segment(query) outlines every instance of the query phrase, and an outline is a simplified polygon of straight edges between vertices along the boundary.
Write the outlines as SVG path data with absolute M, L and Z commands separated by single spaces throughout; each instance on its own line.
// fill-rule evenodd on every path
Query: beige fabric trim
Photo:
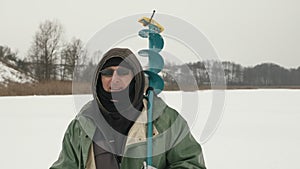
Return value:
M 86 166 L 86 169 L 96 169 L 96 166 L 94 156 L 93 144 L 91 144 L 90 149 L 88 155 Z
M 147 131 L 147 126 L 146 128 L 147 120 L 147 101 L 145 98 L 143 101 L 144 107 L 142 111 L 140 116 L 138 117 L 136 121 L 133 125 L 129 131 L 128 136 L 126 143 L 126 145 L 129 145 L 134 144 L 140 142 L 145 142 L 147 138 L 146 139 Z M 155 136 L 159 134 L 155 126 L 153 124 L 153 136 Z

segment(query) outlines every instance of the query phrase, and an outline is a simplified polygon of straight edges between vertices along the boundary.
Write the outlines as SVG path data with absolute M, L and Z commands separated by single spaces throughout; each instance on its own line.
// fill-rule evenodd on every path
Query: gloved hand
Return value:
M 152 166 L 147 165 L 147 163 L 145 162 L 143 162 L 143 169 L 158 169 Z

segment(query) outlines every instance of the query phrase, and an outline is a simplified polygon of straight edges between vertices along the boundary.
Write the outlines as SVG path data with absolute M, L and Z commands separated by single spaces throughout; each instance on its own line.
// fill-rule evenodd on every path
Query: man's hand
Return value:
M 146 162 L 143 162 L 143 169 L 158 169 L 152 166 L 147 165 Z

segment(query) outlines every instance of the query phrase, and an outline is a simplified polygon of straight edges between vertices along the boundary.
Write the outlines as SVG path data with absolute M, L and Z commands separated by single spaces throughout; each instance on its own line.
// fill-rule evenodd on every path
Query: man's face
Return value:
M 117 92 L 125 89 L 130 83 L 133 77 L 133 74 L 131 70 L 127 68 L 120 66 L 111 66 L 106 68 L 101 71 L 101 77 L 103 88 L 105 91 L 110 92 Z

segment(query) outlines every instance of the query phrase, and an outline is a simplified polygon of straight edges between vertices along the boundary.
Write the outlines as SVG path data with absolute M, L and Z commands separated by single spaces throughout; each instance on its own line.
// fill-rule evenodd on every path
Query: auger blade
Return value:
M 148 70 L 154 72 L 154 73 L 158 73 L 163 69 L 164 65 L 164 61 L 162 57 L 159 53 L 156 52 L 151 49 L 145 49 L 141 50 L 137 53 L 141 56 L 148 57 L 149 59 L 149 66 Z

